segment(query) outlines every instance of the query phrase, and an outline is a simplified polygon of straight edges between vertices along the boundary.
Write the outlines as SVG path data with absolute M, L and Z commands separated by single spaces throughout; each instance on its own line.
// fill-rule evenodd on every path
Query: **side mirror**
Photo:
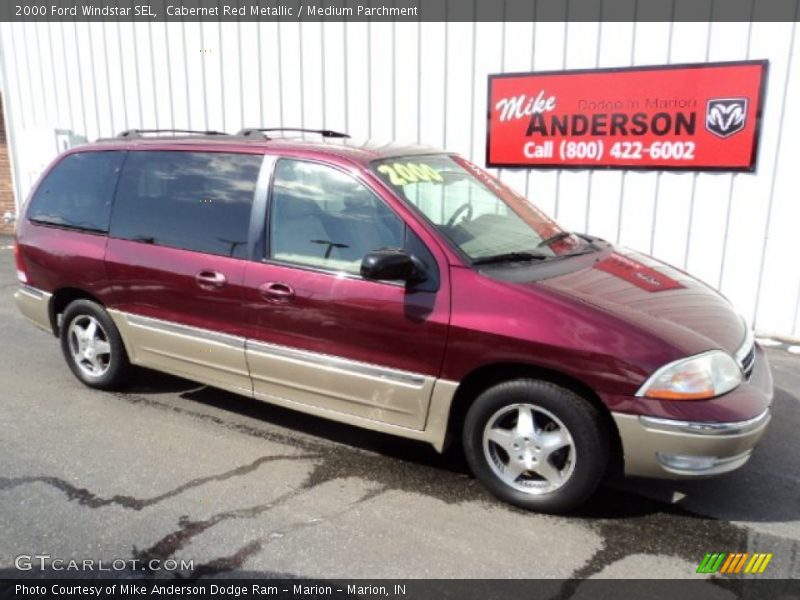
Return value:
M 424 269 L 418 259 L 401 249 L 388 248 L 372 251 L 366 254 L 362 260 L 360 272 L 365 279 L 387 281 L 404 281 L 411 283 L 423 281 L 427 278 Z

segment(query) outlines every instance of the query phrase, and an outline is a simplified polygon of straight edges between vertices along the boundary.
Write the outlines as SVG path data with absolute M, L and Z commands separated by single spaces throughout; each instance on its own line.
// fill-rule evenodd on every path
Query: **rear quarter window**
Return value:
M 28 219 L 36 223 L 60 226 L 89 231 L 108 232 L 110 214 L 114 191 L 125 153 L 120 151 L 106 151 L 104 152 L 83 152 L 69 155 L 62 159 L 44 178 L 31 199 L 27 212 Z
M 263 155 L 210 152 L 171 151 L 131 151 L 127 159 L 118 185 L 110 234 L 112 237 L 212 254 L 242 258 L 246 257 L 250 216 L 258 174 L 263 160 Z

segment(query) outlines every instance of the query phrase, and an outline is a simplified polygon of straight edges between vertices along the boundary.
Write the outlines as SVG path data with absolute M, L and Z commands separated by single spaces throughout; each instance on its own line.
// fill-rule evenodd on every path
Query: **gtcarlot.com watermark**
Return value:
M 49 554 L 22 554 L 15 557 L 14 565 L 17 570 L 22 571 L 86 571 L 109 572 L 132 571 L 194 571 L 194 560 L 174 559 L 149 559 L 145 560 L 133 559 L 101 559 L 87 558 L 81 559 L 53 557 Z

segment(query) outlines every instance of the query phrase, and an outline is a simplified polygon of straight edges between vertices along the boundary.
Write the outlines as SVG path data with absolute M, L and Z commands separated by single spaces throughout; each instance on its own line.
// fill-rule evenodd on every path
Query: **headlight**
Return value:
M 696 400 L 712 398 L 723 394 L 737 387 L 742 381 L 742 373 L 739 366 L 730 355 L 722 351 L 715 350 L 670 363 L 659 369 L 641 386 L 636 395 L 656 399 L 685 400 Z

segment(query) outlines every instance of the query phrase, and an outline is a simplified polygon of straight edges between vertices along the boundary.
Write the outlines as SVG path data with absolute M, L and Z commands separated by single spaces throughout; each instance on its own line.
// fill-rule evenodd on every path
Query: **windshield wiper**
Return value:
M 526 252 L 510 252 L 500 254 L 482 257 L 473 260 L 471 264 L 476 265 L 510 262 L 520 262 L 545 259 L 549 257 L 548 255 L 540 253 Z
M 564 239 L 573 235 L 571 232 L 563 231 L 544 239 L 537 244 L 536 248 L 543 247 Z

